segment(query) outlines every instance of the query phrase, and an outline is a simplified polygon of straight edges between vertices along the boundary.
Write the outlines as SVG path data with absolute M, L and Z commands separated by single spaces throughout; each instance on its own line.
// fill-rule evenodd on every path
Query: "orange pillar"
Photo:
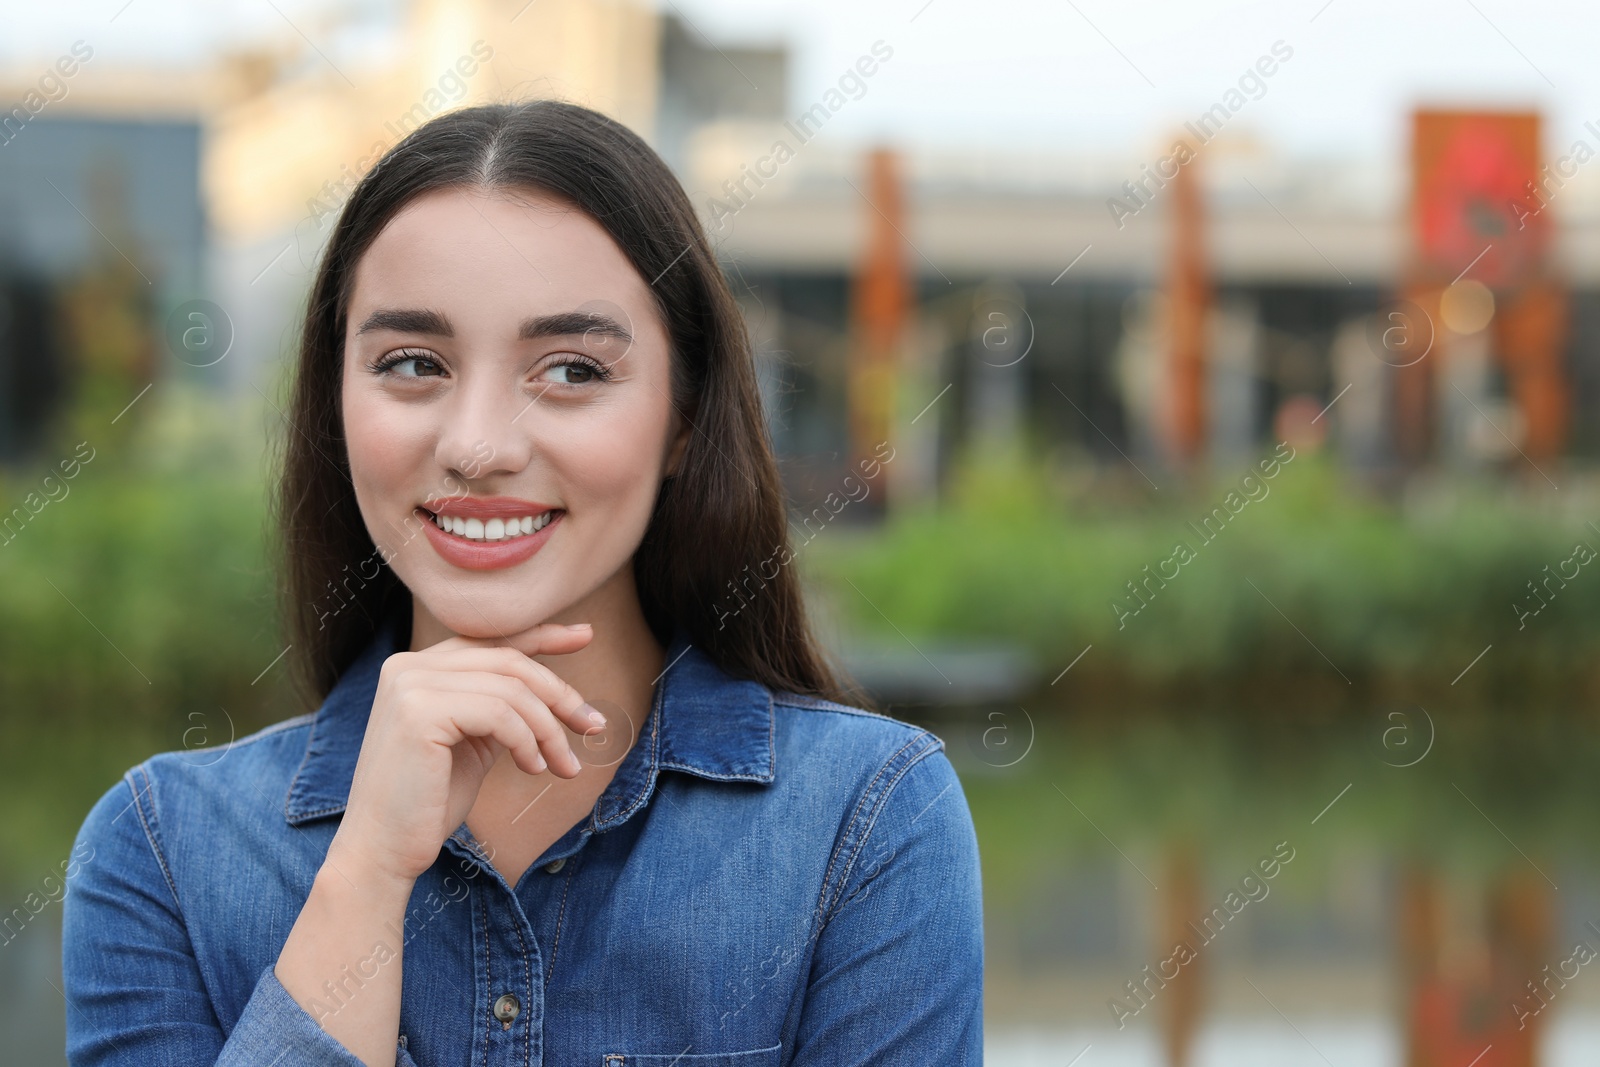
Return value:
M 1559 455 L 1565 444 L 1568 422 L 1568 388 L 1563 360 L 1568 314 L 1566 289 L 1549 277 L 1534 280 L 1506 296 L 1493 321 L 1495 347 L 1508 374 L 1511 393 L 1527 429 L 1523 449 L 1535 462 Z
M 1201 1021 L 1204 959 L 1199 952 L 1195 958 L 1181 965 L 1175 978 L 1169 979 L 1162 991 L 1162 1039 L 1169 1067 L 1188 1067 Z M 1202 917 L 1201 867 L 1192 844 L 1169 845 L 1165 884 L 1163 926 L 1165 937 L 1161 945 L 1163 951 L 1169 951 L 1180 942 L 1192 944 L 1195 936 L 1191 925 Z
M 1551 901 L 1542 879 L 1519 872 L 1499 878 L 1488 892 L 1486 965 L 1458 966 L 1453 974 L 1443 964 L 1444 909 L 1438 872 L 1424 865 L 1412 864 L 1403 875 L 1400 905 L 1400 973 L 1406 1009 L 1403 1067 L 1460 1067 L 1471 1062 L 1478 1067 L 1537 1067 L 1540 1036 L 1549 1019 L 1531 990 L 1551 960 L 1554 939 Z M 1516 1011 L 1519 1005 L 1529 1009 L 1524 1017 Z
M 1173 239 L 1167 284 L 1169 354 L 1170 442 L 1177 459 L 1184 462 L 1194 461 L 1204 450 L 1207 432 L 1206 385 L 1206 328 L 1210 297 L 1204 245 L 1204 207 L 1199 184 L 1199 158 L 1191 158 L 1172 179 Z
M 868 235 L 852 289 L 852 337 L 847 374 L 850 442 L 853 462 L 872 457 L 877 446 L 891 437 L 897 380 L 897 364 L 913 300 L 909 260 L 905 245 L 906 207 L 898 157 L 892 149 L 878 147 L 868 154 L 867 196 L 871 205 L 864 205 Z
M 1490 998 L 1500 1024 L 1494 1041 L 1503 1051 L 1503 1067 L 1537 1067 L 1540 1039 L 1550 1016 L 1542 1011 L 1523 1018 L 1519 1026 L 1515 1011 L 1507 1009 L 1512 1001 L 1533 999 L 1527 988 L 1545 977 L 1544 968 L 1553 963 L 1555 940 L 1553 908 L 1546 882 L 1531 872 L 1520 870 L 1499 879 L 1489 894 Z
M 1405 292 L 1405 299 L 1422 309 L 1428 317 L 1427 331 L 1432 345 L 1419 359 L 1406 350 L 1392 372 L 1393 380 L 1391 437 L 1397 458 L 1407 466 L 1419 465 L 1430 456 L 1435 433 L 1434 384 L 1435 369 L 1447 356 L 1448 335 L 1440 319 L 1440 289 L 1414 285 Z M 1414 328 L 1421 332 L 1421 323 Z

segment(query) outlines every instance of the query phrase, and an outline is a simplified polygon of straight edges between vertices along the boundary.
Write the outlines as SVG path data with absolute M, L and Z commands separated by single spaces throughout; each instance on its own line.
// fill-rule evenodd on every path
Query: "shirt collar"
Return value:
M 597 830 L 622 821 L 647 801 L 660 769 L 678 770 L 714 781 L 772 782 L 774 778 L 774 716 L 771 692 L 759 683 L 731 678 L 679 631 L 666 650 L 666 668 L 656 684 L 654 703 L 640 733 L 597 803 L 593 817 Z M 344 811 L 382 665 L 387 658 L 410 644 L 402 633 L 403 612 L 389 617 L 359 657 L 346 669 L 313 718 L 304 758 L 291 784 L 284 809 L 287 821 L 293 826 Z

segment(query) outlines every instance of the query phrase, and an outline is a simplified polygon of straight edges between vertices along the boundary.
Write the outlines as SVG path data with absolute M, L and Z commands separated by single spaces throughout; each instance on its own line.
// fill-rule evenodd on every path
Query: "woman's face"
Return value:
M 648 285 L 601 226 L 577 208 L 536 191 L 451 188 L 420 195 L 389 222 L 357 264 L 347 317 L 341 403 L 355 493 L 367 530 L 391 567 L 430 615 L 452 633 L 483 638 L 508 635 L 545 621 L 594 621 L 574 616 L 609 603 L 605 594 L 632 594 L 631 559 L 643 536 L 662 480 L 676 464 L 688 431 L 671 404 L 669 340 Z

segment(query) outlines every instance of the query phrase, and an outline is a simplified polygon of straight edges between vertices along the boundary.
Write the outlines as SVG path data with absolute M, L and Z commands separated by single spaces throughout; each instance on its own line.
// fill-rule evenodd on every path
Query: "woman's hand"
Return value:
M 382 666 L 345 813 L 330 851 L 351 857 L 359 870 L 407 888 L 434 863 L 443 844 L 469 814 L 487 772 L 508 751 L 518 767 L 530 775 L 548 770 L 563 778 L 576 778 L 583 766 L 569 745 L 563 722 L 581 735 L 597 731 L 604 723 L 588 718 L 592 710 L 572 687 L 530 656 L 569 654 L 586 646 L 594 635 L 588 625 L 545 624 L 512 636 L 509 642 L 455 636 L 418 652 L 395 653 Z

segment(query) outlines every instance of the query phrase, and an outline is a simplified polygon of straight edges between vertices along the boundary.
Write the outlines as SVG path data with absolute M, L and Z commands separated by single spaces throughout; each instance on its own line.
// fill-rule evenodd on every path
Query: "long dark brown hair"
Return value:
M 361 179 L 342 211 L 310 291 L 282 451 L 275 508 L 280 534 L 281 606 L 299 686 L 318 704 L 383 624 L 410 618 L 411 595 L 376 550 L 356 505 L 340 408 L 343 350 L 348 304 L 357 262 L 386 224 L 419 194 L 445 187 L 528 188 L 568 200 L 603 226 L 650 285 L 671 340 L 672 402 L 692 428 L 677 472 L 664 483 L 633 565 L 644 616 L 663 645 L 680 630 L 726 672 L 779 690 L 867 704 L 830 666 L 812 636 L 789 553 L 785 498 L 769 442 L 746 326 L 689 200 L 671 170 L 641 138 L 614 120 L 570 102 L 542 101 L 472 107 L 440 115 L 406 136 Z

